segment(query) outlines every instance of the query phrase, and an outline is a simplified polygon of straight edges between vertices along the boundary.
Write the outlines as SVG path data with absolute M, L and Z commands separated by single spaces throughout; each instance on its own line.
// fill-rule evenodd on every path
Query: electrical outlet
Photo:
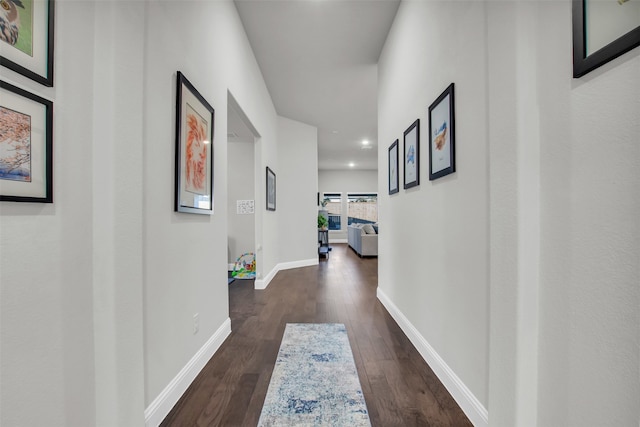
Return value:
M 194 335 L 198 333 L 199 331 L 199 313 L 195 313 L 193 317 L 193 333 Z

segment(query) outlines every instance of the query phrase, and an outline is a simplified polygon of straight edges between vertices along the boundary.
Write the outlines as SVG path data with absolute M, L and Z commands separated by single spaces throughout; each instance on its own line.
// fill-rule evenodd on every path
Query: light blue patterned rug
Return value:
M 258 426 L 371 426 L 368 413 L 358 377 L 345 326 L 341 324 L 287 324 L 267 393 Z

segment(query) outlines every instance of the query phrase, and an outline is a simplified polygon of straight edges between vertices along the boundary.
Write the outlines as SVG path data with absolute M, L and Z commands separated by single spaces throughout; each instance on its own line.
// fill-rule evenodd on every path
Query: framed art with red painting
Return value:
M 175 211 L 180 212 L 213 215 L 213 146 L 214 124 L 214 109 L 195 88 L 179 70 L 177 74 L 176 113 L 176 151 L 175 174 Z

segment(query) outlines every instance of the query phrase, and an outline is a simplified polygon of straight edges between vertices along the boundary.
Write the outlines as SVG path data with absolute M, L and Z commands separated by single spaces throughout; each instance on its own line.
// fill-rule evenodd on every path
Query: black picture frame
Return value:
M 177 74 L 176 105 L 176 141 L 175 164 L 175 196 L 174 211 L 184 213 L 213 215 L 214 175 L 214 144 L 215 112 L 213 108 L 179 70 Z
M 456 172 L 455 159 L 455 120 L 454 83 L 451 83 L 438 97 L 429 107 L 428 111 L 429 117 L 429 180 L 431 181 Z
M 399 192 L 399 176 L 398 172 L 399 168 L 399 141 L 397 138 L 390 146 L 388 150 L 388 187 L 389 195 L 391 195 Z
M 54 56 L 55 14 L 55 0 L 37 0 L 32 3 L 32 13 L 36 13 L 37 7 L 37 16 L 43 15 L 42 19 L 34 20 L 32 16 L 32 32 L 31 36 L 33 41 L 32 51 L 31 55 L 27 54 L 16 49 L 10 44 L 4 41 L 0 41 L 5 45 L 3 50 L 6 55 L 0 55 L 0 65 L 5 67 L 47 87 L 52 87 L 54 83 Z M 15 7 L 18 12 L 20 11 L 14 2 L 8 1 L 7 5 Z M 43 39 L 45 40 L 44 47 L 39 41 Z M 38 21 L 43 25 L 37 26 Z M 45 25 L 47 28 L 40 28 Z M 23 10 L 25 6 L 21 6 Z
M 404 189 L 408 189 L 419 185 L 420 167 L 420 119 L 416 119 L 404 132 L 404 137 L 403 141 L 404 147 L 403 167 L 404 185 Z
M 24 174 L 11 173 L 12 177 L 4 178 L 5 174 L 9 176 L 4 167 L 5 162 L 0 157 L 0 201 L 19 202 L 53 203 L 53 102 L 0 80 L 0 132 L 6 123 L 15 128 L 18 116 L 29 127 L 28 148 L 19 149 L 17 145 L 12 148 L 15 153 L 22 151 L 21 158 L 22 165 L 28 161 L 28 181 Z M 31 101 L 26 109 L 20 110 L 15 106 L 14 98 L 19 104 L 23 104 L 22 97 Z M 10 144 L 6 139 L 3 143 Z M 25 162 L 24 156 L 28 157 Z M 7 91 L 6 95 L 1 93 Z
M 266 170 L 266 209 L 269 211 L 276 211 L 276 175 L 267 165 Z
M 623 35 L 614 40 L 605 46 L 589 55 L 587 55 L 587 27 L 586 23 L 585 4 L 586 0 L 572 0 L 572 7 L 573 47 L 573 77 L 577 78 L 581 77 L 640 45 L 640 25 Z

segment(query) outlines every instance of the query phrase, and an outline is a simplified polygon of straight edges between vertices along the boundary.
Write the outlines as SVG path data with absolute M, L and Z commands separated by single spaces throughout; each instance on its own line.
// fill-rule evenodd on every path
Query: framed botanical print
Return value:
M 53 146 L 52 141 L 53 103 L 32 93 L 16 87 L 0 80 L 0 201 L 53 203 Z
M 455 172 L 455 133 L 454 100 L 454 83 L 451 83 L 439 97 L 433 102 L 429 108 L 429 179 L 434 180 Z
M 195 88 L 179 70 L 177 76 L 176 117 L 176 148 L 175 171 L 175 211 L 180 212 L 213 215 L 213 146 L 214 124 L 214 109 Z
M 266 167 L 266 209 L 269 211 L 276 211 L 276 174 L 268 167 Z
M 389 195 L 394 194 L 399 192 L 398 166 L 399 166 L 398 140 L 396 139 L 389 148 L 388 153 L 388 179 Z
M 404 188 L 407 189 L 419 185 L 419 165 L 420 121 L 418 118 L 404 133 Z
M 0 65 L 12 70 L 46 86 L 53 87 L 54 51 L 54 14 L 55 4 L 54 0 L 0 0 Z

